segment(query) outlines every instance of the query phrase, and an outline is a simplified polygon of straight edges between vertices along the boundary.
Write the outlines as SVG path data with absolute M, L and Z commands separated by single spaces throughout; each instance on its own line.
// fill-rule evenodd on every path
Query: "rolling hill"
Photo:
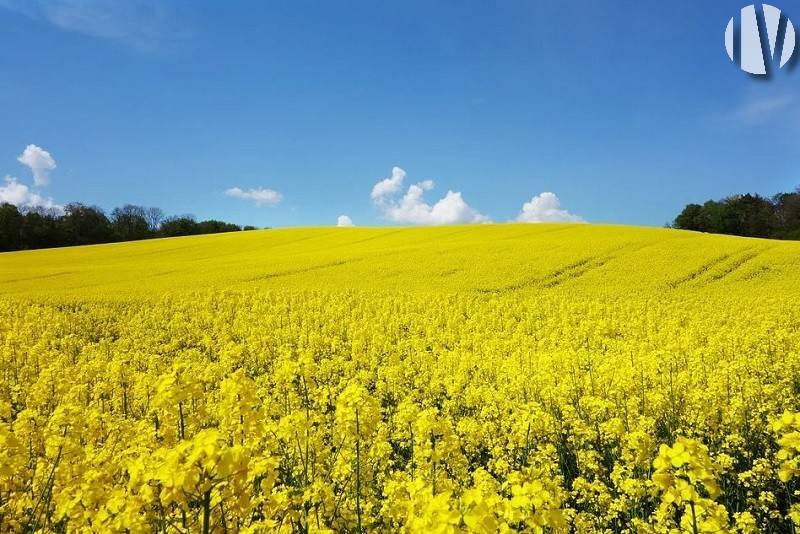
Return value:
M 412 228 L 313 228 L 269 230 L 0 254 L 0 296 L 125 300 L 209 289 L 301 289 L 503 293 L 513 291 L 631 291 L 660 288 L 666 291 L 724 288 L 738 283 L 767 290 L 797 291 L 791 281 L 800 280 L 800 243 L 740 238 L 664 229 L 599 225 L 541 225 L 488 225 Z

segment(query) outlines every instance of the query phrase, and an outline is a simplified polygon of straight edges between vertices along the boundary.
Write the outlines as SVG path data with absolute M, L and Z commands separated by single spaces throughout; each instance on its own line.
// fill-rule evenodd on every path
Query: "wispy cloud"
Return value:
M 469 206 L 464 200 L 460 192 L 449 191 L 445 196 L 432 205 L 425 202 L 424 197 L 425 192 L 430 191 L 434 188 L 434 181 L 426 180 L 409 186 L 407 191 L 401 198 L 397 198 L 397 194 L 401 191 L 406 175 L 405 170 L 395 166 L 392 171 L 392 176 L 380 181 L 374 185 L 371 194 L 372 201 L 381 211 L 384 218 L 394 222 L 424 225 L 433 225 L 490 222 L 490 218 Z
M 754 126 L 763 124 L 768 122 L 791 111 L 797 112 L 800 102 L 800 98 L 793 95 L 764 95 L 759 97 L 751 96 L 744 99 L 740 104 L 727 114 L 725 122 L 733 126 Z
M 236 187 L 225 191 L 225 195 L 235 198 L 254 201 L 258 207 L 266 205 L 271 206 L 277 205 L 283 198 L 279 192 L 271 189 L 266 189 L 261 187 L 245 191 L 240 188 Z
M 114 41 L 138 50 L 150 52 L 162 49 L 186 40 L 192 35 L 186 22 L 178 20 L 172 15 L 167 2 L 156 0 L 0 0 L 0 7 L 14 11 L 35 20 L 51 24 L 63 30 Z

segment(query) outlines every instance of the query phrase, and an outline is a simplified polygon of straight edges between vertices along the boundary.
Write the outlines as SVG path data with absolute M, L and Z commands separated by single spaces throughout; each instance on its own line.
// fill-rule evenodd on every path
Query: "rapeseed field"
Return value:
M 504 532 L 725 533 L 794 532 L 800 525 L 800 244 L 644 228 L 586 225 L 483 225 L 450 227 L 287 229 L 0 254 L 0 532 L 248 532 Z

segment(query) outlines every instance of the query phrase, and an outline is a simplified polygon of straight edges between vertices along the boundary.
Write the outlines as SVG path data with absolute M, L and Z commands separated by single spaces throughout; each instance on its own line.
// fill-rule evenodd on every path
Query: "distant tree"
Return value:
M 112 212 L 111 218 L 112 222 L 112 227 L 115 238 L 121 241 L 126 241 L 143 239 L 151 237 L 150 229 L 146 217 L 146 211 L 144 207 L 128 204 L 119 208 L 115 208 Z
M 157 207 L 150 207 L 145 209 L 145 218 L 147 222 L 150 232 L 154 234 L 159 230 L 160 226 L 163 221 L 165 217 L 164 213 L 162 209 Z
M 22 233 L 22 241 L 21 248 L 28 249 L 34 249 L 58 247 L 66 245 L 65 240 L 59 226 L 59 213 L 53 209 L 48 209 L 41 207 L 26 207 L 22 209 L 23 216 Z
M 203 234 L 219 233 L 239 231 L 242 229 L 237 225 L 216 220 L 206 220 L 198 223 L 198 233 Z
M 128 204 L 114 209 L 109 218 L 99 206 L 88 206 L 78 202 L 68 204 L 63 208 L 19 207 L 5 202 L 0 204 L 0 252 L 19 250 L 137 240 L 158 236 L 169 237 L 239 231 L 244 229 L 238 225 L 217 220 L 207 220 L 198 223 L 193 215 L 165 218 L 162 209 L 154 207 L 149 208 Z M 256 227 L 244 227 L 251 230 Z
M 182 236 L 195 235 L 199 233 L 199 227 L 193 216 L 188 215 L 177 217 L 169 217 L 165 219 L 161 225 L 160 234 L 163 237 L 177 237 Z
M 701 230 L 701 216 L 703 208 L 700 204 L 688 204 L 680 214 L 676 218 L 674 222 L 674 227 L 677 228 L 687 230 Z
M 755 194 L 733 195 L 718 201 L 709 200 L 702 205 L 689 203 L 674 220 L 673 227 L 689 230 L 753 237 L 788 239 L 800 239 L 800 188 L 793 193 L 780 193 L 768 199 Z
M 71 245 L 80 245 L 104 243 L 111 241 L 112 237 L 111 223 L 102 209 L 96 206 L 86 206 L 80 203 L 70 203 L 65 208 L 65 214 L 60 220 L 60 225 L 63 230 L 63 238 L 65 243 Z
M 0 206 L 0 251 L 8 251 L 19 250 L 22 246 L 22 230 L 24 218 L 17 207 L 12 204 L 4 202 Z
M 699 220 L 700 221 L 699 230 L 714 233 L 732 234 L 736 235 L 738 232 L 738 217 L 732 208 L 731 201 L 733 197 L 729 197 L 721 201 L 717 201 L 709 200 L 703 205 Z
M 246 225 L 242 227 L 243 232 L 244 231 L 248 231 L 257 230 L 257 227 L 250 225 Z
M 775 205 L 778 230 L 777 230 L 781 237 L 792 239 L 800 239 L 800 187 L 793 193 L 779 193 L 773 197 L 773 204 Z
M 777 219 L 774 207 L 768 200 L 758 195 L 747 194 L 739 197 L 732 201 L 733 205 L 733 210 L 738 216 L 738 230 L 737 235 L 749 237 L 760 237 L 764 238 L 772 236 L 777 226 Z

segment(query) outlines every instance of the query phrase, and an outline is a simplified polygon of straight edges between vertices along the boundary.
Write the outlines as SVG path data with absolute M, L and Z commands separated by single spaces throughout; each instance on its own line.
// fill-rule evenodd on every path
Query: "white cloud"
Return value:
M 19 13 L 34 20 L 48 23 L 61 29 L 98 38 L 111 40 L 141 51 L 153 51 L 187 39 L 190 33 L 183 21 L 178 22 L 170 12 L 166 3 L 159 0 L 0 0 L 0 7 Z
M 18 182 L 17 179 L 11 176 L 5 176 L 4 185 L 0 185 L 0 203 L 6 202 L 21 208 L 27 207 L 30 208 L 38 207 L 55 210 L 60 213 L 63 212 L 63 206 L 55 203 L 52 199 L 43 197 L 35 191 L 30 189 L 27 185 Z
M 351 227 L 355 226 L 352 220 L 349 216 L 345 215 L 340 215 L 337 220 L 337 227 Z
M 581 217 L 570 213 L 560 207 L 560 201 L 554 193 L 550 192 L 544 192 L 539 195 L 534 197 L 523 205 L 522 210 L 515 220 L 517 222 L 535 223 L 554 222 L 585 222 Z
M 56 169 L 56 164 L 50 153 L 33 144 L 29 144 L 25 149 L 23 153 L 18 157 L 18 161 L 29 167 L 33 173 L 34 183 L 35 186 L 46 186 L 50 184 L 50 171 Z
M 225 191 L 226 196 L 242 199 L 255 201 L 256 206 L 270 205 L 271 206 L 277 205 L 283 198 L 281 194 L 275 190 L 262 188 L 262 187 L 245 191 L 237 187 L 235 188 L 231 188 Z
M 406 176 L 406 172 L 402 169 L 398 167 L 393 167 L 392 172 L 392 177 L 383 180 L 377 183 L 372 189 L 371 198 L 375 201 L 383 197 L 395 194 L 400 188 Z
M 449 191 L 446 195 L 432 206 L 425 202 L 423 197 L 425 192 L 433 189 L 435 183 L 430 180 L 411 185 L 403 196 L 399 199 L 395 196 L 402 188 L 406 173 L 400 167 L 394 167 L 392 171 L 392 177 L 383 180 L 374 186 L 371 195 L 373 202 L 382 212 L 384 218 L 393 222 L 426 225 L 431 225 L 490 222 L 489 217 L 472 208 L 464 201 L 460 192 Z

